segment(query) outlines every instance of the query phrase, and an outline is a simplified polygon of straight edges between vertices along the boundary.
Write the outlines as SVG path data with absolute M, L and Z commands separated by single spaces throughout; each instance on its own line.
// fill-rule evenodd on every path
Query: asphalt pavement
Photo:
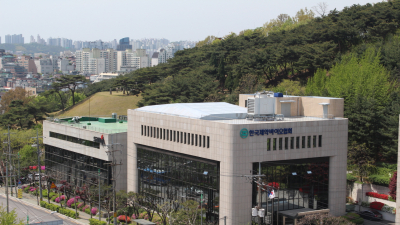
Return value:
M 26 224 L 27 220 L 27 216 L 29 216 L 29 224 L 32 224 L 42 222 L 47 222 L 59 220 L 63 220 L 63 224 L 68 225 L 72 225 L 81 224 L 83 223 L 75 222 L 74 220 L 68 219 L 64 216 L 58 213 L 54 213 L 52 214 L 50 210 L 45 209 L 37 205 L 32 204 L 15 198 L 9 198 L 9 207 L 10 211 L 14 209 L 17 214 L 19 219 L 20 219 Z M 6 197 L 4 194 L 0 194 L 0 204 L 5 208 L 7 204 Z

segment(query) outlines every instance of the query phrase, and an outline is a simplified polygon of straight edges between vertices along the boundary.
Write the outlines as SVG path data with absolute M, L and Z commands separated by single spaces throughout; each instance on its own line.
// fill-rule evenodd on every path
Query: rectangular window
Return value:
M 153 129 L 154 128 L 150 127 L 150 132 L 151 130 L 150 137 L 153 137 Z
M 245 100 L 245 107 L 247 107 L 248 100 Z
M 272 139 L 268 138 L 267 141 L 267 151 L 270 151 L 271 149 L 270 143 L 271 145 L 270 140 Z
M 277 150 L 276 149 L 276 138 L 273 138 L 273 151 Z
M 203 148 L 206 147 L 206 143 L 204 142 L 206 142 L 205 137 L 203 134 Z
M 294 149 L 294 137 L 290 137 L 290 149 Z
M 179 131 L 177 131 L 176 143 L 177 141 L 179 144 Z
M 187 133 L 185 131 L 184 136 L 184 144 L 186 144 L 187 137 Z
M 163 139 L 163 130 L 164 129 L 160 128 L 160 139 Z
M 302 148 L 305 148 L 306 144 L 306 137 L 304 136 L 302 136 Z
M 144 134 L 143 129 L 143 125 L 141 125 L 141 133 L 142 137 Z
M 202 135 L 199 135 L 199 147 L 203 146 L 201 145 Z
M 207 148 L 210 148 L 210 138 L 211 137 L 207 136 Z
M 319 135 L 318 147 L 322 147 L 322 135 Z
M 190 138 L 191 134 L 189 132 L 188 135 L 188 140 L 187 144 L 190 145 L 190 140 L 191 142 Z
M 288 150 L 288 148 L 289 142 L 288 144 L 289 140 L 289 137 L 285 137 L 285 150 Z
M 147 128 L 147 136 L 150 137 L 150 129 L 148 125 Z
M 313 148 L 316 148 L 317 142 L 317 138 L 315 134 L 313 137 Z
M 282 138 L 279 138 L 279 150 L 282 150 Z
M 166 137 L 167 142 L 169 139 L 169 129 L 167 129 L 166 132 L 167 136 Z
M 311 136 L 307 136 L 307 148 L 311 148 Z
M 300 138 L 298 135 L 296 138 L 296 149 L 299 149 L 300 147 Z
M 153 137 L 156 138 L 156 127 L 153 127 L 153 135 L 154 133 Z
M 165 140 L 165 129 L 163 129 L 163 134 L 162 137 L 163 135 L 162 139 Z
M 173 137 L 172 132 L 174 131 L 170 130 L 170 141 L 174 140 L 173 139 Z
M 183 132 L 180 132 L 180 143 L 183 143 Z
M 194 145 L 194 134 L 192 134 L 191 139 L 192 140 L 191 145 Z
M 157 128 L 157 138 L 159 138 L 159 128 Z
M 196 133 L 195 138 L 195 146 L 199 145 L 198 144 L 198 135 Z
M 176 139 L 176 131 L 173 131 L 173 140 L 175 143 Z

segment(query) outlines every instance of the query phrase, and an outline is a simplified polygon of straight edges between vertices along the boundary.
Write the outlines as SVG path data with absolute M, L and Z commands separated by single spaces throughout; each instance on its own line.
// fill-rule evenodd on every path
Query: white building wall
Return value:
M 126 178 L 127 164 L 126 156 L 127 132 L 121 133 L 109 134 L 78 128 L 48 121 L 43 121 L 43 144 L 49 145 L 67 150 L 73 152 L 86 155 L 95 158 L 107 161 L 112 161 L 112 155 L 107 153 L 111 150 L 107 145 L 114 143 L 118 143 L 118 145 L 114 145 L 114 150 L 119 150 L 114 153 L 116 158 L 116 162 L 121 163 L 121 168 L 117 167 L 117 176 L 118 174 L 116 185 L 117 190 L 126 190 L 127 184 Z M 79 144 L 50 137 L 50 131 L 70 136 L 92 141 L 94 137 L 101 137 L 103 134 L 105 141 L 106 146 L 100 145 L 100 149 L 95 148 Z
M 137 144 L 163 149 L 170 151 L 213 160 L 220 162 L 220 174 L 250 174 L 254 162 L 274 161 L 321 157 L 330 157 L 329 182 L 329 208 L 332 215 L 339 216 L 345 214 L 346 179 L 348 123 L 347 119 L 289 122 L 285 121 L 279 122 L 262 122 L 254 124 L 233 124 L 165 115 L 132 110 L 128 110 L 128 172 L 127 176 L 128 182 L 128 191 L 138 191 L 137 183 L 138 179 L 137 160 Z M 219 217 L 227 216 L 227 224 L 239 225 L 246 224 L 251 220 L 252 196 L 252 185 L 245 178 L 233 176 L 220 176 L 220 206 Z M 248 130 L 286 128 L 293 127 L 293 134 L 282 135 L 278 137 L 296 136 L 323 135 L 323 147 L 300 149 L 273 151 L 266 152 L 266 138 L 261 136 L 243 139 L 239 136 L 241 128 L 247 128 Z M 148 137 L 141 136 L 141 125 L 145 125 L 196 134 L 210 136 L 210 148 L 205 148 Z

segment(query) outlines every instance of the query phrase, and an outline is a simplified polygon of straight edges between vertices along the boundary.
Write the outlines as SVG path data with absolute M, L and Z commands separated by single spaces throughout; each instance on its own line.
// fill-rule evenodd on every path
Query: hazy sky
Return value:
M 196 41 L 203 40 L 207 35 L 223 36 L 233 32 L 237 33 L 245 29 L 253 29 L 261 26 L 283 12 L 293 17 L 300 8 L 310 8 L 325 0 L 199 0 L 85 0 L 0 0 L 0 34 L 3 44 L 5 34 L 23 34 L 26 44 L 32 34 L 36 39 L 37 34 L 46 39 L 50 37 L 62 37 L 76 40 L 91 41 L 100 39 L 106 41 L 128 37 L 132 39 L 151 38 L 166 38 L 172 41 L 187 40 Z M 329 10 L 337 9 L 341 10 L 346 6 L 376 2 L 369 0 L 326 0 Z

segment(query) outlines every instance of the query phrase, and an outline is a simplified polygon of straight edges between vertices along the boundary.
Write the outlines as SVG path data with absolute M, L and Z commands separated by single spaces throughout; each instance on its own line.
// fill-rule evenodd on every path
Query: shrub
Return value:
M 49 198 L 52 199 L 55 195 L 56 197 L 56 193 L 52 192 L 49 193 Z
M 391 179 L 390 178 L 389 189 L 389 194 L 393 200 L 396 200 L 396 196 L 397 182 L 397 170 L 393 175 Z
M 89 207 L 85 209 L 84 212 L 90 215 L 90 208 Z
M 25 193 L 29 193 L 30 187 L 29 186 L 23 189 Z
M 92 218 L 93 219 L 89 219 L 89 225 L 105 225 L 108 224 L 104 221 L 100 221 L 96 219 Z
M 48 203 L 44 201 L 40 201 L 40 206 L 46 208 L 47 208 Z
M 368 177 L 369 182 L 373 183 L 374 184 L 380 185 L 388 187 L 390 182 L 390 178 L 386 176 L 380 175 L 372 175 Z
M 58 203 L 60 203 L 60 198 L 58 196 L 56 199 L 55 197 L 55 202 Z
M 82 202 L 78 204 L 78 209 L 81 209 L 84 205 L 84 203 Z
M 349 173 L 347 175 L 347 181 L 350 182 L 354 182 L 358 179 L 356 177 Z
M 52 204 L 48 204 L 47 202 L 43 201 L 41 201 L 40 204 L 43 207 L 51 210 L 52 211 L 57 211 L 59 213 L 75 219 L 77 219 L 75 211 L 67 209 L 62 208 L 59 206 Z M 77 215 L 78 216 L 79 216 L 79 212 Z
M 85 205 L 82 209 L 81 211 L 86 212 L 86 209 L 89 208 L 89 205 Z M 88 214 L 89 214 L 89 213 L 88 212 Z
M 91 209 L 91 213 L 92 215 L 96 215 L 98 210 L 96 207 L 94 207 Z
M 129 216 L 127 216 L 127 220 L 125 215 L 121 215 L 117 218 L 118 220 L 118 221 L 122 222 L 126 222 L 130 223 L 131 220 Z
M 369 196 L 382 199 L 387 200 L 388 200 L 389 196 L 389 195 L 374 193 L 376 192 L 366 192 L 366 196 Z
M 55 202 L 55 199 L 58 197 L 54 196 L 51 198 L 51 201 Z
M 381 210 L 383 208 L 384 204 L 385 203 L 377 202 L 371 202 L 370 204 L 370 208 L 372 209 Z

